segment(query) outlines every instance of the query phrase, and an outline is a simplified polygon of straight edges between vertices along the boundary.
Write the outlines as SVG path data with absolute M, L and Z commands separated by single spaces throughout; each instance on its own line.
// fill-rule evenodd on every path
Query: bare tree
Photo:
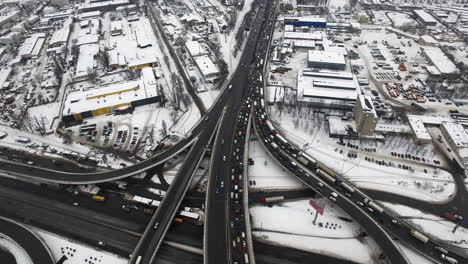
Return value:
M 96 83 L 97 79 L 97 75 L 96 71 L 95 71 L 89 67 L 87 69 L 87 75 L 89 80 L 94 84 Z
M 47 130 L 46 126 L 48 122 L 47 118 L 43 115 L 40 115 L 40 116 L 38 119 L 35 115 L 34 120 L 35 124 L 34 127 L 35 131 L 39 132 L 41 136 L 42 135 L 46 135 L 44 134 L 48 131 Z

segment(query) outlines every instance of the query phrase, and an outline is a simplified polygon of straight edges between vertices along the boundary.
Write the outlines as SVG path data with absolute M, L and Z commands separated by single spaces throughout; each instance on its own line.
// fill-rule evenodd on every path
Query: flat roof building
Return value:
M 342 71 L 335 74 L 334 76 L 333 72 L 323 72 L 321 75 L 320 72 L 310 70 L 299 70 L 297 80 L 297 100 L 306 103 L 329 105 L 329 106 L 334 107 L 346 108 L 350 110 L 353 108 L 357 98 L 359 87 L 359 85 L 356 77 L 354 76 L 350 79 L 343 79 Z
M 443 52 L 440 48 L 436 47 L 431 47 L 425 46 L 427 47 L 422 47 L 422 54 L 426 56 L 429 61 L 434 65 L 441 74 L 454 74 L 458 72 L 458 70 L 456 66 Z
M 309 40 L 322 41 L 323 39 L 323 35 L 318 33 L 300 32 L 284 32 L 284 36 L 283 34 L 284 39 L 296 39 Z
M 455 154 L 458 159 L 460 160 L 464 167 L 467 167 L 468 161 L 468 134 L 463 125 L 452 122 L 443 122 L 441 125 L 441 130 L 442 134 L 447 142 L 449 146 Z
M 419 22 L 420 22 L 425 26 L 436 26 L 438 22 L 434 17 L 425 11 L 421 9 L 417 9 L 419 10 L 413 10 L 413 12 L 416 16 Z
M 407 116 L 409 123 L 410 127 L 413 133 L 415 140 L 422 143 L 426 143 L 432 141 L 432 139 L 424 124 L 423 120 L 418 116 L 413 115 L 409 115 Z
M 86 44 L 79 47 L 79 55 L 74 77 L 75 79 L 82 78 L 87 78 L 89 72 L 87 71 L 93 70 L 96 66 L 95 55 L 99 52 L 99 48 L 98 44 Z
M 23 43 L 18 52 L 18 54 L 20 57 L 28 59 L 38 55 L 44 43 L 46 35 L 45 33 L 36 33 L 25 39 L 24 43 Z
M 338 52 L 330 51 L 324 51 L 308 50 L 308 68 L 322 68 L 342 70 L 346 69 L 346 62 L 343 54 Z
M 205 55 L 201 55 L 193 58 L 202 75 L 205 80 L 219 75 L 219 71 L 209 56 Z
M 154 77 L 153 71 L 144 70 L 142 73 L 142 79 L 135 81 L 113 84 L 84 91 L 73 91 L 69 93 L 66 99 L 63 115 L 63 120 L 66 122 L 84 120 L 82 119 L 123 111 L 127 111 L 140 106 L 159 102 L 160 100 L 156 83 Z
M 188 52 L 192 58 L 193 57 L 194 57 L 207 54 L 206 50 L 204 49 L 198 41 L 187 41 L 185 44 Z

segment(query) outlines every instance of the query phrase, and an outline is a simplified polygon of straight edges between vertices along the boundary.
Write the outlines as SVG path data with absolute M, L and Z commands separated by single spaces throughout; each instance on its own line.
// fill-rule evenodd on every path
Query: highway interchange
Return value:
M 255 262 L 255 257 L 250 255 L 248 249 L 256 248 L 245 238 L 251 235 L 245 223 L 245 214 L 248 210 L 243 203 L 244 194 L 242 180 L 239 176 L 248 177 L 244 170 L 245 144 L 249 136 L 246 131 L 250 118 L 254 124 L 255 132 L 271 155 L 286 169 L 290 171 L 313 190 L 327 198 L 336 195 L 335 202 L 367 231 L 372 236 L 384 253 L 381 257 L 385 257 L 392 263 L 408 263 L 407 259 L 393 239 L 397 238 L 402 242 L 435 262 L 444 263 L 440 258 L 440 252 L 436 250 L 436 246 L 442 246 L 440 242 L 433 238 L 426 243 L 422 243 L 408 234 L 410 229 L 414 229 L 387 209 L 383 213 L 371 212 L 365 205 L 361 205 L 368 196 L 357 190 L 351 195 L 337 182 L 333 184 L 323 179 L 316 171 L 318 165 L 310 166 L 299 162 L 300 150 L 288 142 L 284 142 L 278 137 L 279 133 L 267 125 L 268 116 L 265 108 L 263 95 L 264 81 L 262 77 L 270 43 L 270 37 L 278 1 L 263 1 L 257 8 L 256 15 L 238 67 L 218 99 L 186 137 L 170 149 L 140 163 L 119 170 L 97 173 L 73 173 L 52 170 L 4 161 L 0 162 L 0 169 L 5 176 L 36 180 L 44 183 L 77 184 L 105 182 L 131 176 L 153 169 L 176 155 L 189 148 L 187 156 L 161 203 L 144 230 L 135 231 L 133 242 L 137 242 L 132 251 L 130 263 L 157 263 L 159 250 L 170 228 L 173 219 L 186 193 L 194 172 L 214 140 L 209 176 L 208 190 L 206 196 L 206 213 L 203 246 L 203 263 L 246 263 Z M 453 252 L 449 252 L 449 256 L 466 263 L 468 259 Z M 110 230 L 117 223 L 109 223 Z M 43 254 L 43 261 L 48 257 Z

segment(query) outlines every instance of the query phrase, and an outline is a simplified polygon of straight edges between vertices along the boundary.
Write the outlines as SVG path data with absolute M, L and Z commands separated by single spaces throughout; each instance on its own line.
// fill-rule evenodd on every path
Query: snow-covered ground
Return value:
M 418 24 L 418 22 L 413 19 L 412 19 L 410 15 L 404 13 L 388 12 L 387 15 L 393 23 L 393 25 L 396 27 L 407 26 L 417 26 Z
M 261 206 L 254 206 L 250 208 L 253 234 L 257 239 L 271 243 L 317 253 L 360 263 L 375 263 L 380 250 L 375 247 L 375 242 L 367 238 L 358 238 L 359 234 L 363 231 L 357 224 L 346 220 L 351 218 L 333 203 L 323 198 L 313 200 L 324 209 L 324 215 L 318 215 L 314 225 L 314 220 L 316 213 L 315 209 L 309 205 L 309 200 L 302 200 L 291 202 L 285 202 L 271 207 Z
M 51 251 L 54 258 L 57 262 L 64 254 L 67 258 L 66 263 L 75 264 L 81 263 L 92 264 L 98 264 L 100 263 L 105 264 L 109 263 L 116 264 L 126 264 L 128 260 L 121 257 L 108 252 L 103 251 L 97 248 L 98 247 L 93 248 L 87 245 L 84 245 L 78 242 L 74 241 L 68 239 L 45 231 L 37 228 L 33 228 L 37 233 L 45 242 Z
M 304 184 L 292 174 L 285 170 L 273 159 L 266 152 L 262 144 L 257 141 L 251 141 L 249 145 L 249 157 L 254 161 L 254 165 L 248 166 L 248 176 L 250 184 L 249 191 L 267 190 L 294 189 L 300 189 L 304 188 Z
M 375 154 L 369 152 L 357 151 L 342 147 L 337 144 L 338 139 L 330 138 L 323 124 L 323 118 L 306 116 L 305 118 L 300 118 L 296 127 L 294 120 L 298 119 L 293 109 L 291 114 L 283 110 L 280 116 L 277 108 L 273 107 L 270 111 L 270 116 L 283 135 L 312 156 L 333 170 L 341 174 L 360 187 L 383 190 L 422 200 L 433 202 L 447 200 L 454 192 L 455 186 L 449 173 L 442 170 L 436 174 L 433 168 L 423 164 L 401 159 L 396 159 L 389 155 L 391 151 L 403 153 L 408 153 L 406 144 L 386 149 L 379 145 L 368 145 L 372 147 L 377 147 L 380 151 Z M 392 162 L 394 166 L 379 165 L 373 162 L 366 161 L 364 157 L 370 157 L 388 162 Z M 397 167 L 396 164 L 407 164 L 414 168 L 414 172 Z M 360 154 L 355 159 L 347 156 L 348 152 Z M 361 147 L 369 147 L 364 142 L 353 142 Z M 426 152 L 426 156 L 431 153 Z

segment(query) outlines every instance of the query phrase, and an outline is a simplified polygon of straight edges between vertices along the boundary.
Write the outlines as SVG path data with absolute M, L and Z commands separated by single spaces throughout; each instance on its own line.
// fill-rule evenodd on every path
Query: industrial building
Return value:
M 374 134 L 378 119 L 378 117 L 374 107 L 373 102 L 371 97 L 366 95 L 358 95 L 358 99 L 356 102 L 354 110 L 354 115 L 356 126 L 357 131 L 361 134 L 365 136 L 371 136 Z
M 409 115 L 407 116 L 409 123 L 410 127 L 412 131 L 415 141 L 421 143 L 427 143 L 431 141 L 432 139 L 424 124 L 423 120 L 418 116 Z
M 346 72 L 338 72 L 314 70 L 299 70 L 297 80 L 297 101 L 309 104 L 326 106 L 332 108 L 347 109 L 351 110 L 354 106 L 358 95 L 359 85 L 356 77 L 350 73 Z
M 283 37 L 284 39 L 301 40 L 307 40 L 322 41 L 323 39 L 323 35 L 319 33 L 299 32 L 284 31 Z
M 207 55 L 207 52 L 198 41 L 187 41 L 185 44 L 187 50 L 189 54 L 192 58 L 198 56 L 203 55 Z
M 324 68 L 329 69 L 344 70 L 346 67 L 346 62 L 343 54 L 338 52 L 330 51 L 326 51 L 308 50 L 308 68 Z
M 146 67 L 153 67 L 158 66 L 158 60 L 156 56 L 146 56 L 148 57 L 130 59 L 127 65 L 129 70 L 136 69 L 142 69 Z
M 39 55 L 44 43 L 46 37 L 46 33 L 35 33 L 37 34 L 33 34 L 27 38 L 25 40 L 18 52 L 18 55 L 22 58 L 29 59 L 35 57 Z
M 104 12 L 114 10 L 118 7 L 123 6 L 129 5 L 131 3 L 127 0 L 118 0 L 98 1 L 86 0 L 79 4 L 78 11 L 80 13 L 95 11 L 99 11 Z
M 327 24 L 325 18 L 318 17 L 314 17 L 304 16 L 302 17 L 285 17 L 284 20 L 284 25 L 291 25 L 295 27 L 305 27 L 322 28 L 326 28 Z
M 468 132 L 464 129 L 463 125 L 452 122 L 443 122 L 440 127 L 442 134 L 450 147 L 464 165 L 465 167 L 468 163 Z
M 435 66 L 436 70 L 437 71 L 432 71 L 431 75 L 438 75 L 443 74 L 445 75 L 450 74 L 454 74 L 458 73 L 458 70 L 456 66 L 444 53 L 440 48 L 436 47 L 432 47 L 426 46 L 427 47 L 422 47 L 422 54 Z
M 219 70 L 208 55 L 207 50 L 197 41 L 187 41 L 185 45 L 188 52 L 191 58 L 197 66 L 205 80 L 219 76 Z
M 79 90 L 70 92 L 66 99 L 63 115 L 63 122 L 80 121 L 84 119 L 111 113 L 128 112 L 139 106 L 160 102 L 160 98 L 153 69 L 149 67 L 142 69 L 142 76 L 140 80 L 109 85 L 84 91 Z
M 425 11 L 421 9 L 417 9 L 419 10 L 413 10 L 413 12 L 417 19 L 423 26 L 428 27 L 432 27 L 437 25 L 438 21 L 431 15 Z
M 204 79 L 207 80 L 207 79 L 215 77 L 219 75 L 219 71 L 216 66 L 213 62 L 210 57 L 206 55 L 201 55 L 203 56 L 198 56 L 194 58 L 194 60 Z
M 433 38 L 432 36 L 428 35 L 422 35 L 418 40 L 419 43 L 424 46 L 437 46 L 439 45 L 438 41 Z
M 79 47 L 79 55 L 78 60 L 76 66 L 75 74 L 73 77 L 74 80 L 83 78 L 87 78 L 89 71 L 92 71 L 97 65 L 97 63 L 95 59 L 95 55 L 98 54 L 99 50 L 99 45 L 97 44 L 86 44 Z

